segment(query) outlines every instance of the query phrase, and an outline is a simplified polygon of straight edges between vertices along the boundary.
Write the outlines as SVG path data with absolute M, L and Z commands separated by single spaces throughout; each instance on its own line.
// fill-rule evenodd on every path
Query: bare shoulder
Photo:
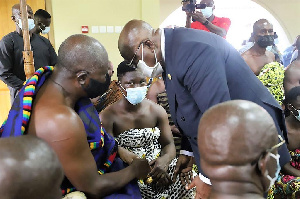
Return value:
M 121 100 L 118 101 L 108 106 L 103 110 L 99 113 L 99 115 L 100 117 L 105 116 L 107 117 L 108 116 L 114 115 L 118 110 L 120 107 L 119 103 L 120 103 Z
M 165 113 L 166 115 L 166 112 L 164 108 L 158 104 L 150 100 L 146 99 L 144 101 L 145 105 L 148 105 L 151 113 L 157 113 L 158 115 L 163 114 Z
M 55 106 L 50 106 L 36 107 L 37 109 L 33 113 L 29 126 L 29 130 L 33 131 L 39 137 L 46 140 L 47 142 L 51 142 L 60 141 L 80 136 L 85 133 L 84 128 L 82 121 L 77 113 L 71 108 L 67 106 L 63 105 L 57 105 Z
M 266 54 L 268 58 L 273 60 L 274 62 L 275 60 L 275 54 L 273 52 L 266 50 Z

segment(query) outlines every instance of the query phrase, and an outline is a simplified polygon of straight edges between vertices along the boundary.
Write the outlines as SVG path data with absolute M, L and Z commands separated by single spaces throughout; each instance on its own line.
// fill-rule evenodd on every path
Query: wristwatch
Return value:
M 203 23 L 202 24 L 206 26 L 207 24 L 208 26 L 209 21 L 207 20 Z

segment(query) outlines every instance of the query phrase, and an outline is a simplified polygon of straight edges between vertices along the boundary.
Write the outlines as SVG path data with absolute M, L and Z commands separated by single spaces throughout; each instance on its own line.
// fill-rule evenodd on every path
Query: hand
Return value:
M 152 168 L 151 172 L 149 174 L 153 179 L 153 183 L 157 183 L 157 185 L 166 186 L 170 185 L 172 182 L 172 181 L 168 173 L 167 172 L 167 168 L 168 170 L 169 163 L 165 158 L 161 157 L 157 158 L 158 159 L 153 160 L 149 163 Z
M 129 166 L 131 166 L 133 171 L 136 175 L 136 178 L 139 179 L 145 179 L 150 171 L 150 169 L 149 162 L 145 159 L 135 158 L 134 160 L 133 158 L 132 164 Z
M 190 184 L 186 185 L 186 189 L 188 190 L 191 189 L 196 186 L 196 192 L 195 199 L 208 199 L 210 197 L 211 189 L 211 185 L 209 185 L 205 183 L 201 180 L 200 180 L 199 176 L 196 176 L 192 181 Z
M 132 152 L 131 152 L 124 148 L 119 146 L 118 148 L 118 152 L 121 159 L 126 163 L 130 165 L 136 157 L 137 159 L 138 157 L 138 156 Z
M 172 134 L 177 136 L 181 137 L 182 135 L 178 128 L 174 125 L 170 126 L 171 128 Z
M 179 155 L 176 165 L 173 177 L 173 182 L 175 182 L 177 178 L 178 175 L 180 175 L 180 179 L 182 184 L 185 185 L 191 183 L 192 177 L 192 169 L 194 161 L 194 158 L 189 156 L 183 155 Z
M 203 23 L 207 21 L 207 19 L 203 16 L 202 12 L 196 11 L 196 12 L 191 14 L 194 20 L 199 21 L 201 23 Z

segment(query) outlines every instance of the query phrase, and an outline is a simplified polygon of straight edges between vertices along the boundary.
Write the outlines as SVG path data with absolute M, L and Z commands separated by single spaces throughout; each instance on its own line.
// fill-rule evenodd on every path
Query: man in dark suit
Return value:
M 283 114 L 281 108 L 275 99 L 257 78 L 235 49 L 222 38 L 213 34 L 198 30 L 181 28 L 159 30 L 154 30 L 150 25 L 143 21 L 139 20 L 132 20 L 125 25 L 119 37 L 118 45 L 122 58 L 133 61 L 147 76 L 155 76 L 163 71 L 163 76 L 165 83 L 169 101 L 172 118 L 177 126 L 183 131 L 185 137 L 182 146 L 183 149 L 188 149 L 187 145 L 190 143 L 197 164 L 200 172 L 202 173 L 200 165 L 198 148 L 197 143 L 197 131 L 200 118 L 207 109 L 216 104 L 233 99 L 239 99 L 248 100 L 256 103 L 266 109 L 272 117 L 276 125 L 279 134 L 286 138 L 286 131 Z M 210 192 L 209 179 L 200 175 L 200 180 L 196 189 L 201 191 L 200 197 L 207 198 Z M 281 155 L 280 162 L 284 172 L 288 171 L 292 172 L 288 163 L 290 158 L 286 145 L 278 152 Z M 175 174 L 185 171 L 188 159 L 184 156 L 181 156 L 177 164 L 177 168 Z

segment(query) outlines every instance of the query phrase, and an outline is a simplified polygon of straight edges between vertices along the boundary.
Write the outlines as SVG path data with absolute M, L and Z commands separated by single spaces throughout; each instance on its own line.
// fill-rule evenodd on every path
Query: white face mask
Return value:
M 28 27 L 29 31 L 33 29 L 35 27 L 34 20 L 32 19 L 28 19 Z M 22 21 L 20 18 L 18 21 L 18 25 L 21 30 L 22 30 Z
M 270 184 L 268 190 L 273 186 L 279 175 L 281 168 L 279 161 L 280 157 L 280 155 L 278 154 L 274 155 L 273 153 L 270 153 L 270 156 L 274 158 L 276 160 L 277 164 L 277 170 L 276 170 L 274 178 L 273 178 L 269 175 L 265 176 L 270 180 Z
M 142 86 L 144 87 L 127 88 L 126 90 L 127 96 L 124 96 L 131 104 L 136 105 L 140 103 L 145 99 L 147 92 L 147 86 Z M 124 89 L 123 86 L 122 88 Z
M 150 67 L 144 62 L 143 57 L 143 44 L 141 44 L 142 46 L 142 60 L 139 60 L 138 64 L 137 65 L 137 69 L 143 74 L 147 77 L 155 77 L 159 75 L 163 72 L 163 69 L 160 63 L 160 62 L 157 61 L 156 53 L 154 49 L 154 53 L 156 64 L 155 63 L 154 67 Z
M 45 29 L 43 30 L 40 28 L 42 34 L 48 34 L 50 30 L 50 27 L 45 27 Z
M 207 7 L 204 9 L 200 9 L 202 13 L 205 18 L 210 18 L 208 17 L 212 16 L 213 12 L 213 7 Z

